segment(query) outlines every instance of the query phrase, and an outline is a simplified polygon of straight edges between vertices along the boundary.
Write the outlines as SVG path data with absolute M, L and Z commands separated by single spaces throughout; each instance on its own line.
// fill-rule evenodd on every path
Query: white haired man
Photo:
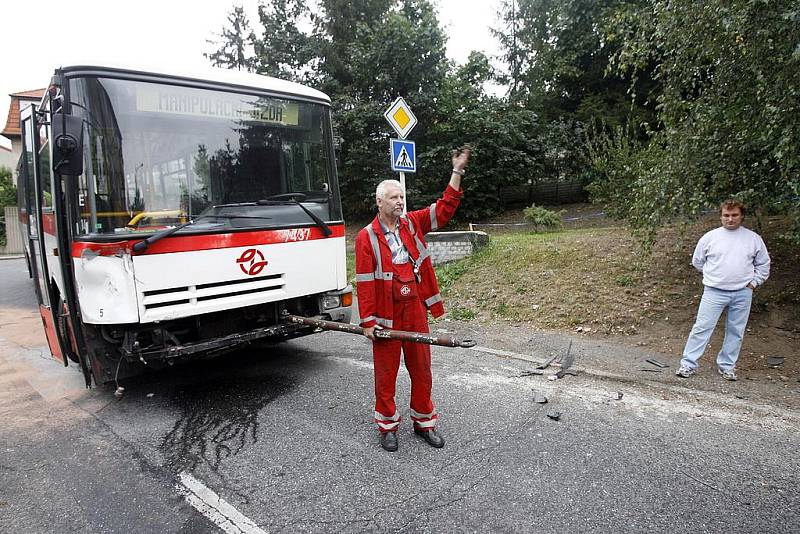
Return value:
M 429 345 L 375 338 L 375 329 L 387 328 L 428 333 L 427 310 L 435 317 L 442 316 L 444 309 L 436 278 L 424 237 L 429 232 L 445 225 L 454 215 L 462 196 L 461 183 L 470 155 L 468 147 L 453 153 L 451 177 L 443 196 L 430 206 L 404 214 L 404 191 L 397 180 L 385 180 L 378 185 L 376 191 L 377 215 L 371 223 L 360 231 L 356 239 L 356 271 L 359 313 L 365 336 L 372 340 L 375 384 L 375 405 L 374 418 L 381 436 L 381 447 L 390 452 L 398 450 L 397 431 L 401 418 L 395 404 L 396 380 L 402 351 L 411 380 L 411 414 L 415 432 L 434 448 L 444 447 L 444 438 L 434 429 L 438 417 L 431 398 L 432 381 L 430 351 Z

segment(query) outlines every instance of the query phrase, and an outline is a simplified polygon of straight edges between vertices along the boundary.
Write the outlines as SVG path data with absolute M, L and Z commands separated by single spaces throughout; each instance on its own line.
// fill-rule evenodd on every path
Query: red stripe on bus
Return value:
M 203 235 L 171 236 L 163 239 L 153 244 L 144 252 L 136 254 L 142 255 L 197 251 L 307 241 L 325 239 L 321 229 L 317 227 L 301 228 Z M 72 256 L 78 259 L 86 249 L 104 256 L 115 255 L 121 253 L 130 253 L 134 244 L 145 238 L 137 237 L 132 237 L 125 240 L 104 243 L 92 242 L 72 242 Z M 333 233 L 328 237 L 345 237 L 345 226 L 341 225 L 328 225 Z

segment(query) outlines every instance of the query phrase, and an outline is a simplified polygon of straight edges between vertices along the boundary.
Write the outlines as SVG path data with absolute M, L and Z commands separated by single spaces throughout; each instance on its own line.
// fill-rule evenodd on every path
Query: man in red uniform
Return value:
M 429 207 L 404 214 L 404 191 L 397 180 L 385 180 L 379 184 L 376 191 L 377 215 L 371 223 L 360 231 L 356 239 L 356 270 L 359 312 L 364 335 L 373 341 L 373 352 L 376 399 L 374 417 L 381 435 L 381 447 L 390 452 L 398 450 L 396 432 L 401 418 L 395 403 L 396 378 L 399 369 L 401 348 L 411 380 L 410 410 L 415 432 L 434 448 L 444 447 L 444 439 L 434 430 L 437 416 L 431 397 L 432 384 L 430 347 L 424 344 L 376 339 L 374 330 L 385 328 L 428 333 L 427 310 L 435 317 L 442 316 L 444 309 L 424 235 L 445 225 L 454 215 L 462 197 L 461 182 L 471 151 L 466 148 L 454 153 L 452 159 L 453 168 L 449 183 L 442 197 Z

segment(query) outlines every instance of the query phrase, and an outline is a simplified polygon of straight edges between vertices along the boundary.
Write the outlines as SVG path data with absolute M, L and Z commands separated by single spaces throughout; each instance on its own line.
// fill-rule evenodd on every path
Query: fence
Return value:
M 570 203 L 585 202 L 588 196 L 584 189 L 584 181 L 572 181 L 570 182 L 550 182 L 516 186 L 502 187 L 499 192 L 500 199 L 504 206 L 529 206 L 533 203 L 540 205 L 557 205 Z
M 20 231 L 18 207 L 6 206 L 4 209 L 4 215 L 6 239 L 6 243 L 5 247 L 0 246 L 0 254 L 20 254 L 24 252 L 23 237 Z

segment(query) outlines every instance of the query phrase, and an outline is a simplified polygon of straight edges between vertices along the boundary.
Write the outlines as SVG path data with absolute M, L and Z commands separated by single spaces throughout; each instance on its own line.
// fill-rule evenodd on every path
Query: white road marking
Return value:
M 187 472 L 181 472 L 178 476 L 181 483 L 178 487 L 179 492 L 185 496 L 186 501 L 225 532 L 229 534 L 267 534 L 251 520 L 244 515 L 197 479 Z

